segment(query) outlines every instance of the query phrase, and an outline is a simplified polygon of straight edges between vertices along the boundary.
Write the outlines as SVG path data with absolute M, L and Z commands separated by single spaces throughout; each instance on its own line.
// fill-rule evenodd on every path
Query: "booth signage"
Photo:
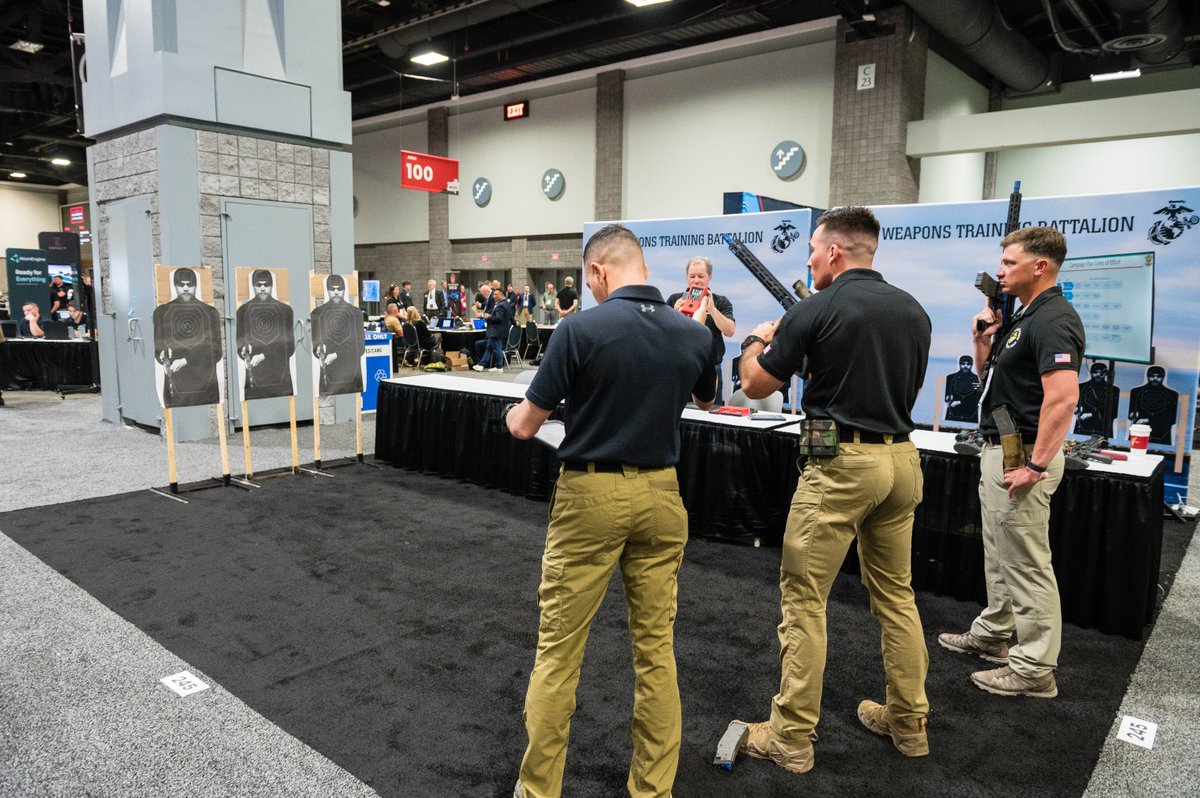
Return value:
M 374 412 L 377 408 L 377 395 L 380 382 L 391 377 L 393 368 L 391 339 L 393 333 L 368 331 L 365 334 L 364 349 L 362 407 L 363 412 Z
M 457 195 L 459 191 L 459 160 L 401 150 L 401 184 L 402 188 Z

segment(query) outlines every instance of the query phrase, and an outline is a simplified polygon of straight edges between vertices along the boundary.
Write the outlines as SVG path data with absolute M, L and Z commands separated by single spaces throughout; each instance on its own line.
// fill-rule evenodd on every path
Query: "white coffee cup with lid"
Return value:
M 1151 427 L 1147 424 L 1132 424 L 1129 428 L 1131 454 L 1136 455 L 1147 455 L 1148 449 L 1149 437 L 1151 433 Z

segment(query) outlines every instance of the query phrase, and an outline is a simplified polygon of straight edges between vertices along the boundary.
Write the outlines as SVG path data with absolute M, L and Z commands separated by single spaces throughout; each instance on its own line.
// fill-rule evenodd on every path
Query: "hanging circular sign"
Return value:
M 473 200 L 478 207 L 486 207 L 492 198 L 492 186 L 490 180 L 485 177 L 479 177 L 474 182 L 472 190 Z
M 565 188 L 565 179 L 561 171 L 552 168 L 547 170 L 542 177 L 542 191 L 552 201 L 559 199 L 562 195 Z
M 804 169 L 806 158 L 803 148 L 796 142 L 791 140 L 784 140 L 772 148 L 770 159 L 771 167 L 776 176 L 782 180 L 788 180 L 798 175 Z

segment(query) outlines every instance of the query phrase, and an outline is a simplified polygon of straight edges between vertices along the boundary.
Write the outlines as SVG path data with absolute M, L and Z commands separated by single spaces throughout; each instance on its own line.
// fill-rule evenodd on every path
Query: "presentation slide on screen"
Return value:
M 1154 253 L 1136 253 L 1092 258 L 1067 258 L 1060 271 L 1058 284 L 1083 321 L 1087 339 L 1087 356 L 1092 358 L 1147 363 L 1151 362 L 1154 285 Z

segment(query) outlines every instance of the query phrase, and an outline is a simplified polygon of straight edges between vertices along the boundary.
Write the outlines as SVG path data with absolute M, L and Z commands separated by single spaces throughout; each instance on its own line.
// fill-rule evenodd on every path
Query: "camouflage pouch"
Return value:
M 836 457 L 839 452 L 839 435 L 837 426 L 835 421 L 831 419 L 807 419 L 801 420 L 801 430 L 799 452 L 801 456 L 816 457 Z

